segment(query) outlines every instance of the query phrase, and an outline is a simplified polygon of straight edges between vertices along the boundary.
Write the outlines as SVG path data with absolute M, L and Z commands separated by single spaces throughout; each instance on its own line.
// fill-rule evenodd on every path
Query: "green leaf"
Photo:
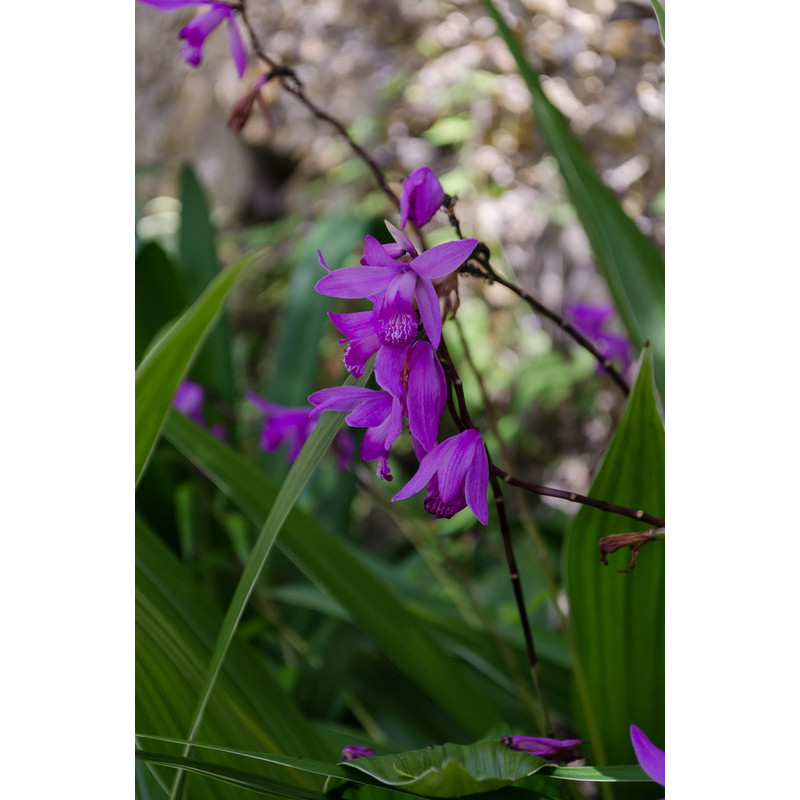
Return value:
M 664 7 L 660 0 L 651 0 L 659 25 L 662 41 L 665 41 L 665 16 Z
M 497 718 L 494 709 L 475 689 L 464 673 L 464 665 L 449 656 L 391 590 L 355 557 L 345 545 L 313 519 L 295 507 L 286 517 L 278 545 L 313 582 L 345 608 L 354 622 L 378 642 L 388 658 L 469 733 L 480 736 Z M 261 524 L 266 514 L 278 503 L 276 487 L 254 467 L 222 443 L 184 417 L 174 414 L 169 419 L 165 434 L 169 441 L 203 471 L 255 524 Z M 324 414 L 312 437 L 331 420 Z M 297 469 L 305 449 L 293 468 Z
M 405 753 L 356 759 L 344 765 L 372 776 L 386 784 L 429 797 L 460 797 L 501 788 L 533 774 L 548 763 L 545 759 L 517 751 L 497 742 L 484 742 L 471 745 L 446 744 Z
M 189 726 L 222 615 L 184 568 L 140 517 L 136 519 L 136 723 L 139 731 L 182 736 Z M 243 748 L 295 753 L 313 757 L 322 757 L 329 753 L 292 700 L 285 694 L 264 664 L 243 642 L 237 640 L 231 648 L 216 691 L 205 716 L 202 731 L 206 740 Z M 217 797 L 220 793 L 194 786 L 192 796 Z
M 136 256 L 135 297 L 135 345 L 137 366 L 145 353 L 148 345 L 167 323 L 171 321 L 184 310 L 188 301 L 181 279 L 172 260 L 160 245 L 154 242 L 147 242 L 141 247 Z
M 587 747 L 594 755 L 591 760 L 598 764 L 631 763 L 636 760 L 629 739 L 629 724 L 638 724 L 659 747 L 664 741 L 665 668 L 664 619 L 664 544 L 661 540 L 646 544 L 640 552 L 634 571 L 626 575 L 617 571 L 629 567 L 628 549 L 609 555 L 609 567 L 601 564 L 597 541 L 605 535 L 646 530 L 646 525 L 583 505 L 570 526 L 565 545 L 565 583 L 569 602 L 576 655 L 576 669 Z M 665 457 L 664 430 L 655 395 L 650 351 L 643 351 L 638 374 L 616 432 L 589 491 L 588 495 L 663 517 L 665 508 Z
M 186 771 L 214 778 L 218 780 L 254 791 L 258 793 L 277 798 L 300 798 L 300 800 L 330 800 L 325 794 L 298 786 L 289 784 L 229 766 L 204 762 L 191 758 L 156 754 L 138 750 L 135 757 L 149 763 L 177 768 L 181 771 Z
M 212 225 L 207 201 L 201 185 L 191 167 L 184 165 L 180 177 L 180 189 L 181 217 L 178 246 L 178 260 L 191 301 L 196 300 L 219 273 L 219 268 Z M 208 390 L 217 395 L 231 406 L 235 400 L 230 336 L 226 320 L 221 319 L 209 336 L 197 359 L 193 372 L 197 380 Z
M 549 100 L 542 88 L 538 74 L 527 61 L 520 43 L 491 0 L 482 0 L 495 22 L 512 55 L 532 97 L 533 110 L 548 148 L 557 160 L 571 200 L 589 239 L 599 270 L 603 274 L 621 317 L 638 349 L 648 340 L 652 343 L 656 369 L 656 379 L 663 397 L 665 332 L 665 279 L 664 260 L 653 241 L 639 230 L 635 223 L 623 210 L 618 199 L 596 174 L 564 117 Z
M 242 273 L 254 258 L 254 254 L 249 254 L 239 259 L 215 278 L 194 304 L 181 315 L 178 319 L 148 351 L 136 371 L 135 391 L 136 399 L 135 418 L 136 422 L 135 449 L 137 485 L 153 451 L 176 390 L 189 369 L 196 355 L 212 328 L 229 293 Z

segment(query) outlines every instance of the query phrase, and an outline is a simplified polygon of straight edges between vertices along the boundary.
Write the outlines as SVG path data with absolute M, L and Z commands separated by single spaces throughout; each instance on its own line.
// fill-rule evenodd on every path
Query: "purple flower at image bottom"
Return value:
M 245 46 L 235 20 L 233 11 L 227 3 L 213 2 L 206 0 L 138 0 L 162 11 L 170 11 L 193 5 L 207 5 L 211 7 L 197 16 L 179 32 L 178 38 L 184 40 L 181 56 L 185 62 L 196 68 L 202 63 L 202 50 L 206 37 L 224 21 L 228 22 L 229 49 L 240 78 L 244 75 L 247 61 Z
M 367 757 L 376 755 L 371 747 L 352 745 L 346 745 L 340 754 L 343 761 L 350 761 L 362 757 Z
M 405 228 L 409 218 L 416 227 L 422 227 L 432 218 L 443 203 L 446 195 L 439 181 L 431 169 L 427 167 L 420 167 L 409 175 L 403 182 L 400 199 L 401 227 Z
M 662 786 L 665 786 L 665 752 L 653 744 L 650 740 L 638 726 L 631 724 L 630 729 L 630 736 L 633 748 L 640 766 L 651 779 Z
M 489 475 L 488 460 L 482 439 L 477 429 L 469 429 L 453 436 L 432 448 L 421 460 L 418 470 L 401 491 L 394 495 L 392 501 L 406 499 L 427 486 L 428 494 L 424 504 L 425 509 L 437 518 L 449 518 L 459 511 L 468 506 L 483 525 L 488 524 L 488 506 L 486 493 Z
M 523 736 L 504 736 L 501 742 L 514 750 L 525 752 L 552 761 L 563 763 L 567 763 L 579 757 L 576 749 L 583 741 L 575 739 L 561 740 L 543 737 Z

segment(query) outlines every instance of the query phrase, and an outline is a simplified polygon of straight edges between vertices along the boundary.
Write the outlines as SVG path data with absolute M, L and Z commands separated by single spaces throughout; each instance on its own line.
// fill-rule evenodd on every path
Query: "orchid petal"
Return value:
M 400 230 L 387 220 L 385 220 L 385 225 L 397 244 L 401 248 L 401 252 L 409 253 L 413 259 L 419 255 L 412 241 Z
M 417 274 L 430 280 L 443 277 L 452 272 L 462 265 L 474 250 L 478 243 L 478 239 L 465 239 L 443 243 L 427 250 L 411 261 L 409 265 Z
M 441 340 L 442 328 L 442 319 L 438 296 L 432 283 L 424 278 L 417 277 L 415 294 L 421 320 L 426 333 L 433 347 L 437 349 Z
M 408 342 L 396 345 L 382 345 L 378 351 L 374 365 L 374 373 L 377 383 L 384 389 L 393 395 L 400 397 L 403 393 L 402 372 L 408 352 L 413 343 Z
M 230 53 L 236 67 L 239 78 L 243 77 L 247 63 L 247 56 L 243 40 L 234 17 L 230 16 L 228 23 L 228 29 L 229 47 Z
M 209 0 L 139 0 L 139 2 L 152 6 L 162 11 L 170 11 L 190 5 L 198 5 L 207 3 Z
M 426 452 L 430 451 L 436 443 L 440 421 L 446 401 L 446 387 L 444 373 L 433 348 L 428 342 L 421 340 L 413 343 L 408 361 L 409 367 L 406 398 L 410 434 L 418 440 Z
M 651 779 L 665 787 L 665 752 L 653 744 L 650 740 L 638 726 L 631 724 L 630 730 L 631 741 L 639 764 Z
M 365 236 L 364 255 L 362 262 L 366 261 L 369 266 L 389 266 L 396 267 L 396 263 L 379 242 L 371 235 Z
M 405 227 L 409 217 L 417 227 L 421 227 L 432 218 L 445 199 L 445 192 L 432 170 L 427 167 L 421 167 L 414 171 L 404 180 L 401 192 L 400 204 L 401 218 L 401 227 Z
M 353 410 L 355 406 L 379 393 L 375 390 L 352 386 L 341 386 L 321 390 L 310 395 L 308 400 L 315 407 L 311 414 L 312 418 L 325 411 L 349 412 Z
M 432 449 L 422 460 L 419 465 L 417 472 L 400 491 L 391 498 L 393 501 L 405 499 L 415 494 L 425 487 L 440 466 L 439 453 L 440 445 Z
M 488 525 L 488 504 L 486 491 L 489 479 L 488 459 L 482 440 L 478 436 L 478 442 L 475 448 L 471 465 L 466 474 L 465 487 L 465 498 L 469 507 L 473 512 L 478 520 L 484 525 Z
M 318 281 L 315 286 L 316 291 L 321 294 L 334 297 L 353 299 L 366 297 L 385 290 L 400 268 L 394 262 L 391 267 L 381 266 L 357 266 L 338 269 Z
M 352 427 L 367 427 L 369 428 L 381 425 L 390 414 L 392 406 L 392 396 L 385 392 L 378 392 L 372 397 L 368 398 L 359 404 L 345 420 L 348 425 Z
M 335 326 L 347 339 L 362 339 L 374 333 L 375 329 L 374 318 L 374 313 L 371 309 L 370 311 L 347 313 L 336 313 L 330 312 L 328 315 Z

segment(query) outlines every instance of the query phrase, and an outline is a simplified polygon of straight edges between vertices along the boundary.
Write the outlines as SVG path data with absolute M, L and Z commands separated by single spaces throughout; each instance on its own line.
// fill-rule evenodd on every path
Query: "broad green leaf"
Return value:
M 651 0 L 659 25 L 662 41 L 665 41 L 665 16 L 664 7 L 660 0 Z
M 665 279 L 664 260 L 653 241 L 642 232 L 622 208 L 616 196 L 597 176 L 565 118 L 546 96 L 537 73 L 526 59 L 519 41 L 491 0 L 482 1 L 496 23 L 499 31 L 512 55 L 532 97 L 533 110 L 547 146 L 557 160 L 571 200 L 589 240 L 599 269 L 604 277 L 620 314 L 637 349 L 649 340 L 653 346 L 656 380 L 663 397 L 664 379 L 665 318 Z
M 178 260 L 184 279 L 190 301 L 196 301 L 219 272 L 213 228 L 207 201 L 201 185 L 191 167 L 184 164 L 180 177 L 180 189 L 181 217 L 178 244 Z M 230 405 L 235 401 L 230 337 L 226 320 L 221 319 L 210 334 L 197 359 L 193 372 L 198 381 L 208 390 L 213 392 Z
M 192 306 L 185 311 L 144 357 L 136 371 L 135 391 L 136 397 L 135 419 L 136 423 L 135 443 L 136 479 L 137 485 L 152 453 L 177 388 L 187 373 L 196 355 L 212 328 L 229 293 L 242 273 L 254 258 L 254 254 L 247 254 L 221 272 Z
M 629 739 L 629 724 L 637 723 L 659 747 L 664 743 L 665 664 L 664 623 L 664 541 L 654 541 L 642 547 L 633 573 L 622 574 L 617 570 L 629 568 L 629 550 L 619 551 L 609 556 L 609 567 L 600 563 L 599 538 L 611 534 L 647 530 L 646 525 L 583 505 L 570 526 L 565 546 L 565 577 L 577 662 L 575 666 L 584 726 L 580 735 L 587 740 L 590 759 L 597 764 L 631 763 L 636 760 Z M 588 495 L 663 517 L 665 506 L 665 459 L 664 428 L 657 405 L 650 354 L 646 349 L 641 357 L 638 374 L 616 432 L 589 491 Z
M 480 735 L 498 719 L 494 710 L 476 690 L 464 673 L 463 665 L 447 655 L 441 645 L 433 639 L 391 590 L 349 552 L 339 540 L 301 510 L 293 508 L 287 517 L 277 544 L 313 582 L 345 608 L 356 625 L 376 640 L 390 660 L 471 734 Z M 204 472 L 257 525 L 277 502 L 277 490 L 258 470 L 226 446 L 182 416 L 173 413 L 168 422 L 166 435 L 170 442 Z M 326 413 L 312 436 L 329 420 Z M 299 458 L 293 470 L 301 463 Z
M 175 557 L 141 519 L 136 520 L 136 723 L 140 733 L 158 732 L 163 735 L 183 736 L 189 725 L 222 615 Z M 243 642 L 235 642 L 228 656 L 219 684 L 205 716 L 202 731 L 206 740 L 248 749 L 259 749 L 316 757 L 332 754 L 320 742 L 314 730 L 257 656 Z M 198 786 L 192 788 L 192 796 L 211 797 L 222 796 L 219 792 Z
M 405 753 L 357 759 L 344 764 L 352 769 L 361 771 L 376 778 L 385 784 L 430 797 L 460 797 L 501 788 L 535 773 L 548 763 L 545 759 L 517 751 L 497 742 L 484 742 L 467 746 L 455 744 L 447 744 Z

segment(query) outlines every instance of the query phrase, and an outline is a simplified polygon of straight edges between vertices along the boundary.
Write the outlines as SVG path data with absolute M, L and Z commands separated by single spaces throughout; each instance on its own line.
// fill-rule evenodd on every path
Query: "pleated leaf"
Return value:
M 136 405 L 135 414 L 135 452 L 137 485 L 152 453 L 176 391 L 214 325 L 227 297 L 241 275 L 254 258 L 254 254 L 247 254 L 218 274 L 203 293 L 176 321 L 147 352 L 136 371 L 135 388 Z
M 620 574 L 619 570 L 628 568 L 630 556 L 628 549 L 608 555 L 609 567 L 601 564 L 598 542 L 605 535 L 648 530 L 648 525 L 585 506 L 576 515 L 568 531 L 565 547 L 565 580 L 576 650 L 579 704 L 583 711 L 581 737 L 586 739 L 590 760 L 597 764 L 632 763 L 636 761 L 629 739 L 629 725 L 635 722 L 657 745 L 664 747 L 665 666 L 664 623 L 664 541 L 648 542 L 641 550 L 633 573 Z M 663 517 L 665 508 L 665 459 L 664 428 L 655 397 L 652 363 L 648 350 L 644 351 L 634 385 L 617 430 L 588 493 L 594 497 Z

